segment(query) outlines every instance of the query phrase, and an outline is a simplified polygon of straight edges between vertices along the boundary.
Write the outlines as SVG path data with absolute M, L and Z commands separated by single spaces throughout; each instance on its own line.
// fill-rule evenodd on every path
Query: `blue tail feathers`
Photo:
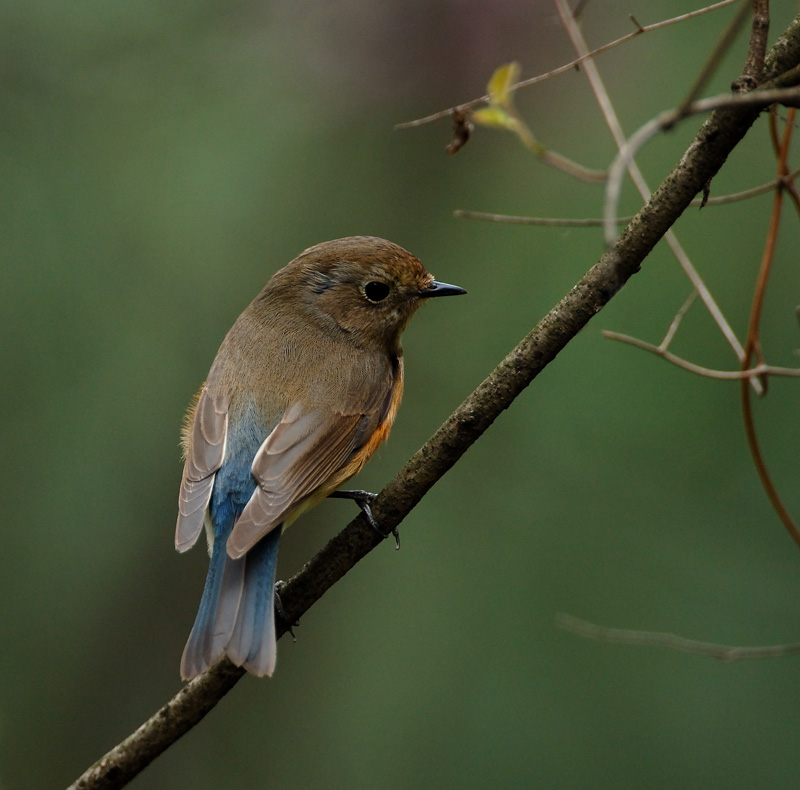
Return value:
M 208 573 L 198 613 L 182 657 L 181 676 L 188 680 L 198 675 L 226 655 L 236 664 L 259 676 L 271 675 L 274 670 L 276 658 L 276 643 L 274 619 L 274 586 L 281 527 L 277 527 L 240 559 L 232 559 L 227 555 L 226 544 L 233 525 L 230 518 L 230 525 L 216 532 Z
M 231 559 L 227 553 L 227 542 L 235 523 L 252 495 L 257 483 L 251 473 L 252 460 L 264 439 L 275 425 L 266 425 L 253 401 L 248 401 L 229 421 L 226 452 L 223 464 L 216 474 L 207 516 L 214 526 L 214 539 L 208 574 L 197 616 L 182 657 L 181 676 L 186 679 L 196 677 L 226 655 L 235 663 L 260 676 L 273 674 L 276 657 L 276 644 L 274 622 L 274 585 L 279 544 L 282 525 L 277 526 L 239 559 Z

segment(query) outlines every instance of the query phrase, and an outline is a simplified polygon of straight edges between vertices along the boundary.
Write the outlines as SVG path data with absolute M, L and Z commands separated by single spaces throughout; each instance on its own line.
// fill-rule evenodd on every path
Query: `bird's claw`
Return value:
M 328 496 L 335 498 L 344 498 L 353 500 L 360 508 L 371 527 L 384 539 L 388 538 L 390 534 L 394 536 L 396 544 L 396 550 L 400 550 L 400 540 L 397 528 L 393 528 L 388 532 L 384 532 L 379 526 L 372 512 L 370 505 L 376 499 L 378 495 L 364 490 L 340 490 L 332 493 Z
M 282 603 L 279 590 L 286 582 L 279 580 L 274 584 L 274 606 L 277 614 L 287 625 L 288 632 L 289 632 L 294 643 L 297 641 L 294 633 L 293 628 L 299 626 L 299 621 L 291 621 L 288 617 Z

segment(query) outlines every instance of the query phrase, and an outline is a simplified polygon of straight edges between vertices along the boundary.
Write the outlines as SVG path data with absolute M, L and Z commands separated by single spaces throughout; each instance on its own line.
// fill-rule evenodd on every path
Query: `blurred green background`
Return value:
M 46 2 L 0 3 L 0 239 L 1 494 L 4 510 L 0 629 L 0 789 L 63 787 L 179 690 L 178 661 L 197 606 L 208 560 L 201 548 L 181 557 L 172 548 L 180 465 L 178 438 L 182 415 L 231 323 L 272 273 L 312 243 L 352 234 L 383 235 L 414 251 L 437 277 L 467 287 L 470 296 L 425 308 L 406 334 L 407 395 L 392 437 L 356 482 L 377 491 L 453 409 L 603 251 L 600 231 L 503 226 L 453 219 L 455 208 L 546 216 L 600 216 L 602 191 L 544 167 L 509 135 L 480 129 L 457 157 L 445 157 L 449 121 L 397 133 L 392 126 L 480 95 L 494 66 L 518 58 L 527 78 L 574 57 L 550 2 L 212 2 Z M 244 679 L 213 713 L 133 782 L 142 788 L 441 788 L 797 787 L 800 761 L 800 667 L 796 658 L 726 664 L 692 655 L 587 641 L 556 628 L 558 611 L 613 626 L 663 631 L 730 644 L 754 645 L 800 641 L 800 555 L 766 502 L 745 446 L 737 385 L 698 378 L 599 334 L 604 327 L 658 342 L 690 288 L 662 243 L 631 282 L 423 501 L 405 522 L 400 553 L 388 541 L 335 587 L 301 622 L 296 645 L 283 639 L 273 680 Z M 727 9 L 635 40 L 598 61 L 627 133 L 681 100 L 733 10 Z M 772 205 L 769 195 L 742 204 L 687 212 L 675 229 L 741 338 Z M 518 104 L 540 140 L 588 166 L 606 167 L 615 150 L 581 72 L 571 72 L 520 94 Z M 763 347 L 772 364 L 796 365 L 799 223 L 788 205 L 764 315 Z M 799 516 L 797 381 L 776 378 L 755 410 L 767 459 L 790 511 Z M 281 576 L 288 577 L 355 513 L 352 504 L 329 502 L 302 519 L 283 540 Z M 584 12 L 585 33 L 594 46 L 630 31 L 629 11 L 644 25 L 701 5 L 653 0 L 645 4 L 591 3 Z M 717 195 L 773 179 L 775 165 L 763 119 L 712 184 Z M 693 308 L 673 348 L 699 364 L 732 369 L 736 362 L 701 307 Z M 654 187 L 677 159 L 700 122 L 694 118 L 648 145 L 640 163 Z M 741 70 L 747 39 L 741 34 L 706 93 L 722 92 Z M 773 41 L 798 8 L 786 0 L 772 4 Z M 622 211 L 639 207 L 628 189 Z

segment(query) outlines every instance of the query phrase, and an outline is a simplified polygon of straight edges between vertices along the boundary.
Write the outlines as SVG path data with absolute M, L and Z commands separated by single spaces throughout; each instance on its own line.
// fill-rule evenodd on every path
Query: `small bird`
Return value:
M 275 274 L 232 326 L 219 349 L 206 380 L 187 415 L 182 436 L 185 462 L 180 490 L 175 545 L 180 553 L 194 546 L 205 524 L 211 560 L 199 609 L 181 661 L 181 677 L 191 680 L 224 656 L 257 676 L 272 675 L 275 665 L 274 584 L 279 541 L 282 530 L 357 473 L 387 437 L 397 412 L 403 388 L 402 332 L 419 306 L 428 298 L 467 293 L 461 288 L 434 280 L 416 257 L 394 243 L 375 237 L 349 237 L 312 246 Z M 351 492 L 370 517 L 366 492 Z

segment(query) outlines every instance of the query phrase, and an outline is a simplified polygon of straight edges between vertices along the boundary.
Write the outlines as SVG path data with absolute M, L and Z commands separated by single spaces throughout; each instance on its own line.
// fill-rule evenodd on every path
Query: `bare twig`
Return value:
M 602 218 L 552 218 L 532 217 L 463 210 L 455 210 L 452 215 L 456 218 L 461 218 L 502 223 L 541 226 L 564 227 L 603 227 L 606 220 Z M 724 205 L 749 199 L 773 191 L 776 187 L 781 186 L 788 189 L 800 173 L 800 167 L 783 176 L 761 185 L 738 192 L 709 198 L 705 200 L 697 199 L 691 201 L 690 206 L 696 207 L 705 206 Z M 632 216 L 618 216 L 615 221 L 619 226 L 631 222 Z
M 747 368 L 753 355 L 761 362 L 759 336 L 760 322 L 766 288 L 773 262 L 780 221 L 784 190 L 780 186 L 775 193 L 769 228 L 754 293 L 742 366 Z M 743 383 L 741 387 L 741 397 L 743 418 L 748 445 L 762 485 L 774 509 L 794 541 L 800 546 L 800 531 L 784 504 L 770 475 L 758 439 L 752 408 L 750 388 Z M 772 136 L 778 158 L 778 176 L 785 175 L 788 169 L 786 164 L 793 128 L 795 109 L 789 110 L 789 122 L 785 127 L 783 139 L 779 141 L 775 124 L 775 113 L 774 108 L 771 117 L 771 126 Z
M 716 70 L 723 57 L 727 52 L 745 20 L 750 10 L 750 0 L 741 0 L 741 5 L 734 17 L 725 29 L 683 101 L 679 108 L 684 108 L 696 100 L 704 90 L 711 77 Z M 763 52 L 761 52 L 761 65 L 763 69 Z M 762 0 L 755 0 L 756 3 Z
M 796 211 L 800 214 L 800 194 L 788 171 L 788 159 L 782 163 L 783 170 L 787 171 L 785 175 L 779 175 L 778 180 L 781 186 L 789 196 L 795 206 Z M 773 112 L 770 117 L 770 134 L 774 150 L 778 153 L 781 149 L 781 143 L 779 142 L 777 124 L 778 118 L 777 113 Z M 793 127 L 796 115 L 795 108 L 789 110 L 786 120 L 786 125 Z
M 683 319 L 698 297 L 697 291 L 692 291 L 676 314 L 671 322 L 666 334 L 658 348 L 666 350 L 674 337 Z
M 800 88 L 794 87 L 761 89 L 745 94 L 723 94 L 698 101 L 684 108 L 679 108 L 663 112 L 639 128 L 621 147 L 609 171 L 609 177 L 606 185 L 605 224 L 606 243 L 613 243 L 616 224 L 616 208 L 620 197 L 622 179 L 625 171 L 632 163 L 636 154 L 645 143 L 661 131 L 670 128 L 685 117 L 724 108 L 753 107 L 760 110 L 775 102 L 791 101 L 800 98 Z
M 800 369 L 774 366 L 761 363 L 751 368 L 730 371 L 707 368 L 691 362 L 669 352 L 663 343 L 657 346 L 635 337 L 603 329 L 602 333 L 605 338 L 622 342 L 657 355 L 666 361 L 690 372 L 709 378 L 724 380 L 741 380 L 745 381 L 771 375 L 786 377 L 800 377 Z
M 699 273 L 694 266 L 673 231 L 669 228 L 664 237 L 670 249 L 675 256 L 714 321 L 740 361 L 744 358 L 744 351 L 739 341 Z M 621 159 L 626 143 L 625 136 L 599 73 L 593 60 L 587 60 L 584 68 L 607 124 L 620 151 L 617 160 Z M 588 53 L 588 47 L 579 28 L 569 10 L 566 0 L 555 0 L 560 16 L 576 50 L 582 55 Z M 650 200 L 651 194 L 648 186 L 634 159 L 630 156 L 626 158 L 624 165 L 645 202 Z M 606 230 L 607 236 L 609 226 L 616 225 L 606 206 L 605 215 L 607 219 Z M 757 392 L 761 392 L 761 383 L 754 379 L 750 381 Z M 607 182 L 607 196 L 611 185 Z M 694 199 L 696 192 L 689 199 Z
M 654 31 L 731 5 L 740 0 L 723 0 L 705 7 L 659 22 L 642 26 L 633 20 L 638 29 L 579 57 L 570 62 L 550 71 L 514 84 L 513 89 L 528 87 L 574 69 L 590 58 L 595 57 L 631 40 L 642 34 Z M 451 116 L 454 111 L 465 111 L 490 101 L 487 94 L 480 97 L 418 119 L 397 124 L 394 128 L 398 130 L 416 127 Z
M 723 205 L 748 199 L 771 191 L 780 186 L 786 188 L 793 184 L 794 179 L 800 174 L 800 168 L 765 184 L 735 193 L 715 197 L 711 197 L 706 200 L 704 205 Z M 700 206 L 704 202 L 700 200 L 693 200 L 691 206 Z
M 511 224 L 563 227 L 598 227 L 603 226 L 605 220 L 590 218 L 543 218 L 518 216 L 461 210 L 455 210 L 452 215 L 457 218 L 463 218 Z M 618 217 L 618 224 L 627 224 L 633 217 Z
M 588 168 L 574 161 L 551 149 L 544 148 L 541 152 L 537 154 L 544 163 L 556 168 L 579 180 L 587 182 L 601 183 L 605 181 L 607 177 L 607 171 Z
M 697 655 L 714 658 L 727 662 L 746 659 L 761 659 L 791 656 L 800 654 L 800 644 L 788 644 L 748 647 L 724 645 L 690 639 L 670 633 L 633 630 L 604 627 L 561 612 L 556 618 L 556 623 L 560 628 L 583 637 L 618 644 L 666 648 Z

